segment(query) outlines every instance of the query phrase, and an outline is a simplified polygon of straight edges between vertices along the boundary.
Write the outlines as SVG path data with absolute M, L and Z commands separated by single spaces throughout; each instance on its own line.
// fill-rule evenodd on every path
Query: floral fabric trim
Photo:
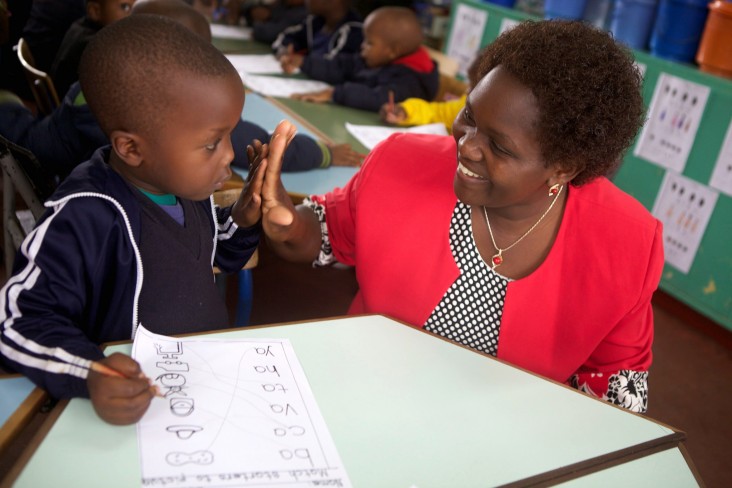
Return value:
M 320 223 L 321 235 L 321 245 L 319 255 L 312 263 L 314 267 L 320 267 L 332 265 L 337 262 L 332 249 L 329 239 L 325 213 L 325 203 L 322 197 L 311 196 L 304 199 L 302 204 L 310 208 L 316 215 Z
M 646 413 L 648 404 L 648 371 L 621 370 L 614 373 L 578 373 L 572 376 L 567 382 L 572 387 L 613 404 L 638 413 Z

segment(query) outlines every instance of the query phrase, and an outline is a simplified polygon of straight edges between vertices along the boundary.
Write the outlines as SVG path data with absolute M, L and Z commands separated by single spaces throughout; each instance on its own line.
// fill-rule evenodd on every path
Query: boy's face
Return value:
M 174 195 L 196 201 L 207 199 L 214 191 L 222 189 L 223 183 L 231 177 L 230 164 L 234 156 L 230 135 L 235 126 L 239 122 L 244 102 L 244 90 L 241 80 L 238 76 L 207 78 L 194 78 L 187 76 L 175 81 L 167 88 L 172 94 L 170 102 L 160 109 L 167 111 L 159 127 L 140 137 L 139 149 L 142 160 L 141 165 L 130 169 L 128 176 L 135 185 L 153 193 Z
M 103 26 L 105 26 L 130 15 L 132 7 L 136 0 L 100 0 L 98 1 L 91 1 L 87 3 L 87 15 L 94 21 Z
M 360 54 L 369 68 L 373 68 L 387 65 L 395 59 L 395 52 L 392 46 L 387 43 L 384 30 L 387 26 L 383 19 L 379 19 L 371 20 L 371 18 L 367 18 L 364 27 L 364 40 L 361 45 Z

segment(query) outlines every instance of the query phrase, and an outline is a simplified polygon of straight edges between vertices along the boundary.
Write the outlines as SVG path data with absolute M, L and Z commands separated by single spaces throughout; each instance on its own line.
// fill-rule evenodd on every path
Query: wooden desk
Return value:
M 466 487 L 563 481 L 677 447 L 685 435 L 667 426 L 600 401 L 563 386 L 382 316 L 362 316 L 338 319 L 225 331 L 207 337 L 228 338 L 289 338 L 297 354 L 352 483 L 357 487 Z M 17 480 L 16 487 L 59 486 L 139 486 L 141 480 L 135 426 L 115 427 L 98 420 L 88 399 L 70 400 L 43 440 L 36 441 L 32 447 L 37 449 Z M 107 350 L 130 352 L 130 345 L 118 345 Z M 667 464 L 675 466 L 679 459 L 669 459 Z
M 13 440 L 30 421 L 47 397 L 46 393 L 37 387 L 28 379 L 19 375 L 8 375 L 0 377 L 0 454 L 4 451 Z

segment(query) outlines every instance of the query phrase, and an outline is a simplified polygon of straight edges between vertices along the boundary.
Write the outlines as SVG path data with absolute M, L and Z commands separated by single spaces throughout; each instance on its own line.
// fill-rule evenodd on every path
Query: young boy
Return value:
M 213 280 L 213 264 L 228 273 L 241 269 L 259 243 L 260 192 L 264 171 L 254 170 L 238 201 L 225 209 L 214 205 L 211 196 L 232 175 L 229 166 L 233 153 L 229 134 L 240 119 L 245 93 L 237 71 L 217 49 L 173 20 L 155 15 L 133 15 L 103 29 L 89 44 L 80 63 L 80 82 L 90 107 L 112 144 L 97 151 L 89 161 L 77 167 L 47 202 L 48 210 L 20 247 L 12 275 L 1 292 L 0 358 L 5 366 L 25 374 L 56 398 L 89 396 L 100 418 L 115 424 L 133 423 L 145 412 L 154 392 L 135 361 L 121 353 L 105 358 L 98 345 L 105 342 L 133 338 L 138 325 L 163 334 L 176 334 L 228 327 L 227 310 Z M 118 372 L 118 377 L 98 373 L 99 364 Z M 272 136 L 292 139 L 292 132 Z
M 74 82 L 61 103 L 49 116 L 37 118 L 23 105 L 10 100 L 0 102 L 0 134 L 13 142 L 30 150 L 47 170 L 62 179 L 76 166 L 89 158 L 97 148 L 110 143 L 89 109 L 78 82 Z M 303 171 L 331 166 L 359 166 L 363 158 L 347 144 L 329 145 L 304 134 L 297 134 L 290 144 L 283 163 L 283 172 Z M 132 8 L 132 14 L 153 14 L 166 16 L 180 23 L 207 41 L 211 41 L 210 26 L 203 15 L 182 0 L 138 0 Z M 233 165 L 248 169 L 247 146 L 255 139 L 266 141 L 270 136 L 263 128 L 251 122 L 242 120 L 237 125 L 232 135 L 234 150 Z
M 309 55 L 331 59 L 340 53 L 357 53 L 363 39 L 362 26 L 362 18 L 355 10 L 351 9 L 349 0 L 310 0 L 307 4 L 309 15 L 299 24 L 289 27 L 282 31 L 272 45 L 275 54 L 285 66 L 291 63 L 291 59 L 301 60 L 303 56 Z
M 437 65 L 422 46 L 422 31 L 419 21 L 412 11 L 404 7 L 382 7 L 369 14 L 364 24 L 364 39 L 360 55 L 340 55 L 331 60 L 307 56 L 299 67 L 303 73 L 314 79 L 324 81 L 335 86 L 319 92 L 294 95 L 298 99 L 316 102 L 332 102 L 356 108 L 378 112 L 383 103 L 398 102 L 411 97 L 433 100 L 438 90 L 439 76 Z
M 85 47 L 97 32 L 102 28 L 129 15 L 135 0 L 86 0 L 86 15 L 73 23 L 64 36 L 52 65 L 50 73 L 57 93 L 65 93 L 78 78 L 78 69 L 80 60 Z

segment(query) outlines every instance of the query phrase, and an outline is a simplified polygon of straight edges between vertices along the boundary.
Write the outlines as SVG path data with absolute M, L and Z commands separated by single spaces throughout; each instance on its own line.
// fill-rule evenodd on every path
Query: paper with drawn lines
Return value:
M 289 341 L 285 339 L 217 340 L 204 337 L 174 338 L 154 334 L 139 326 L 133 346 L 133 356 L 162 392 L 164 398 L 154 398 L 149 409 L 137 425 L 138 442 L 143 486 L 163 486 L 175 488 L 253 486 L 301 487 L 319 485 L 351 487 L 350 482 L 303 371 Z

